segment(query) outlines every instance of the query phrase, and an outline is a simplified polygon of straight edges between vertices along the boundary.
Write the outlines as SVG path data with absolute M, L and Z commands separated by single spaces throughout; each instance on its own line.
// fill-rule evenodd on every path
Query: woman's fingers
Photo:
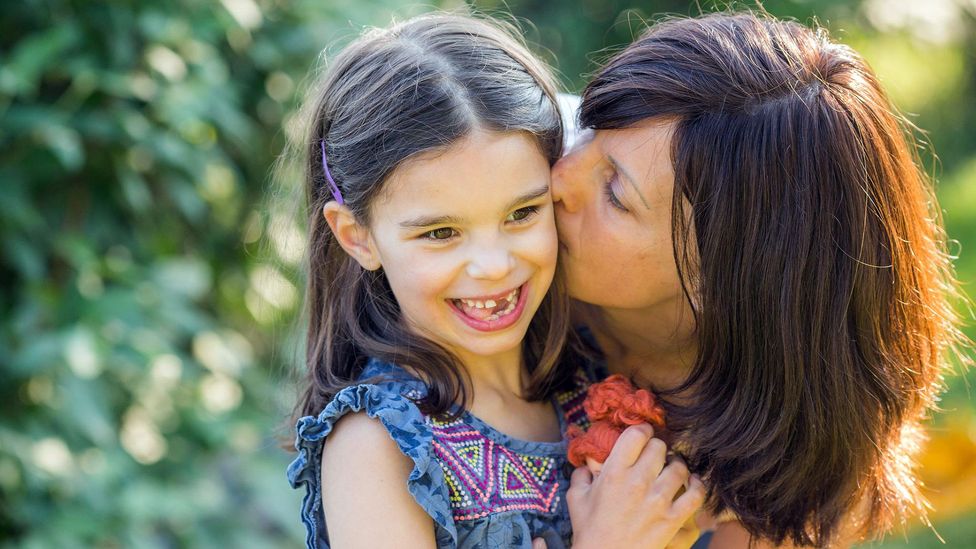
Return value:
M 603 471 L 620 470 L 631 467 L 635 464 L 653 435 L 653 429 L 651 425 L 645 423 L 631 426 L 624 430 L 614 445 L 604 465 Z
M 532 549 L 547 549 L 547 544 L 543 538 L 534 538 L 532 541 Z
M 670 463 L 661 470 L 654 484 L 654 493 L 666 497 L 668 501 L 673 500 L 679 489 L 687 484 L 690 473 L 684 461 L 679 457 L 675 456 Z M 657 462 L 652 462 L 651 467 L 657 466 Z
M 623 547 L 670 547 L 684 549 L 691 546 L 697 537 L 693 515 L 701 507 L 705 495 L 704 484 L 695 476 L 690 477 L 686 465 L 679 458 L 665 466 L 667 448 L 663 441 L 653 438 L 653 429 L 648 425 L 630 426 L 619 438 L 597 478 L 587 467 L 577 468 L 572 475 L 567 500 L 574 531 L 574 547 L 582 548 Z M 687 481 L 687 491 L 677 498 L 673 497 Z
M 705 500 L 706 492 L 705 486 L 697 475 L 691 475 L 688 484 L 686 491 L 673 501 L 672 510 L 675 515 L 686 519 L 694 515 L 697 510 L 701 508 Z
M 577 467 L 573 472 L 570 478 L 570 484 L 571 488 L 583 489 L 587 489 L 593 481 L 593 476 L 587 467 L 583 466 L 581 467 Z
M 570 479 L 570 485 L 566 497 L 571 511 L 574 511 L 589 492 L 590 487 L 593 481 L 593 476 L 587 467 L 578 467 L 573 472 Z
M 638 473 L 647 479 L 653 479 L 659 476 L 665 466 L 667 455 L 667 446 L 661 439 L 655 438 L 651 438 L 646 444 L 634 466 Z

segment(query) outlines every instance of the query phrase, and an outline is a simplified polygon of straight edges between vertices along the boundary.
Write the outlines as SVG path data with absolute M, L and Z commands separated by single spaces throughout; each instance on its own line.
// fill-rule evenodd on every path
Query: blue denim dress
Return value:
M 369 417 L 379 419 L 403 454 L 414 462 L 407 481 L 407 489 L 432 519 L 438 547 L 485 548 L 505 547 L 530 548 L 533 538 L 544 538 L 549 549 L 569 547 L 571 543 L 571 527 L 565 497 L 572 468 L 566 458 L 566 442 L 534 442 L 512 438 L 496 430 L 468 412 L 463 412 L 456 421 L 444 421 L 422 414 L 414 402 L 424 394 L 425 385 L 396 365 L 372 359 L 363 372 L 361 380 L 381 376 L 382 381 L 351 386 L 340 391 L 318 416 L 308 416 L 298 419 L 296 445 L 298 455 L 288 468 L 287 475 L 292 487 L 306 490 L 300 514 L 306 529 L 306 548 L 312 549 L 328 548 L 327 518 L 322 513 L 321 472 L 321 449 L 337 420 L 347 413 L 364 411 Z M 555 395 L 553 400 L 563 434 L 570 423 L 589 427 L 582 405 L 588 380 L 581 370 L 573 390 Z

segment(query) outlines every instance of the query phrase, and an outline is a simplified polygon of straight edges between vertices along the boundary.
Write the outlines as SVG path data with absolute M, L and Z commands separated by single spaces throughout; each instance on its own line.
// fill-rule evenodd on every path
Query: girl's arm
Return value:
M 322 449 L 322 498 L 330 542 L 334 548 L 436 547 L 433 521 L 413 498 L 407 488 L 408 475 L 412 469 L 412 461 L 400 452 L 396 444 L 378 420 L 371 419 L 364 413 L 354 413 L 340 419 Z
M 630 426 L 621 434 L 601 470 L 600 475 L 594 478 L 585 467 L 578 468 L 573 475 L 567 499 L 574 531 L 574 549 L 642 547 L 659 549 L 674 544 L 685 546 L 690 545 L 682 536 L 675 537 L 684 525 L 703 504 L 705 493 L 704 484 L 696 477 L 691 476 L 682 460 L 675 460 L 666 465 L 666 445 L 659 439 L 652 438 L 653 430 L 649 424 Z M 687 491 L 675 499 L 679 489 L 687 484 Z

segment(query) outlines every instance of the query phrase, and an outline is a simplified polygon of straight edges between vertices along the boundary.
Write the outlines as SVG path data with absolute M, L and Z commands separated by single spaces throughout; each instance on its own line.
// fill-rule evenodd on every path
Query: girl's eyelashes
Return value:
M 515 223 L 522 223 L 527 221 L 537 214 L 540 208 L 541 207 L 533 205 L 535 206 L 529 206 L 517 209 L 510 214 L 506 220 Z
M 604 185 L 604 193 L 608 202 L 609 202 L 611 206 L 623 212 L 630 212 L 623 204 L 614 192 L 613 187 L 614 183 L 618 180 L 618 176 L 615 171 L 612 176 L 608 179 Z
M 459 236 L 460 232 L 456 229 L 449 227 L 442 227 L 426 231 L 418 236 L 422 239 L 435 242 L 447 242 Z M 534 205 L 516 209 L 504 219 L 508 223 L 519 224 L 526 223 L 532 219 L 540 210 L 542 206 Z
M 433 241 L 441 242 L 449 240 L 457 235 L 457 231 L 455 229 L 448 227 L 443 227 L 435 229 L 426 232 L 421 235 L 421 238 Z

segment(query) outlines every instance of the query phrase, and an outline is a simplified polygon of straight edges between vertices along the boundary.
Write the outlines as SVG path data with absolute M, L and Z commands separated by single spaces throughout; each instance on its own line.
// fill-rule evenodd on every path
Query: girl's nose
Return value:
M 492 248 L 484 247 L 477 250 L 467 265 L 467 274 L 474 279 L 493 280 L 501 280 L 507 277 L 515 267 L 515 258 L 507 248 Z

